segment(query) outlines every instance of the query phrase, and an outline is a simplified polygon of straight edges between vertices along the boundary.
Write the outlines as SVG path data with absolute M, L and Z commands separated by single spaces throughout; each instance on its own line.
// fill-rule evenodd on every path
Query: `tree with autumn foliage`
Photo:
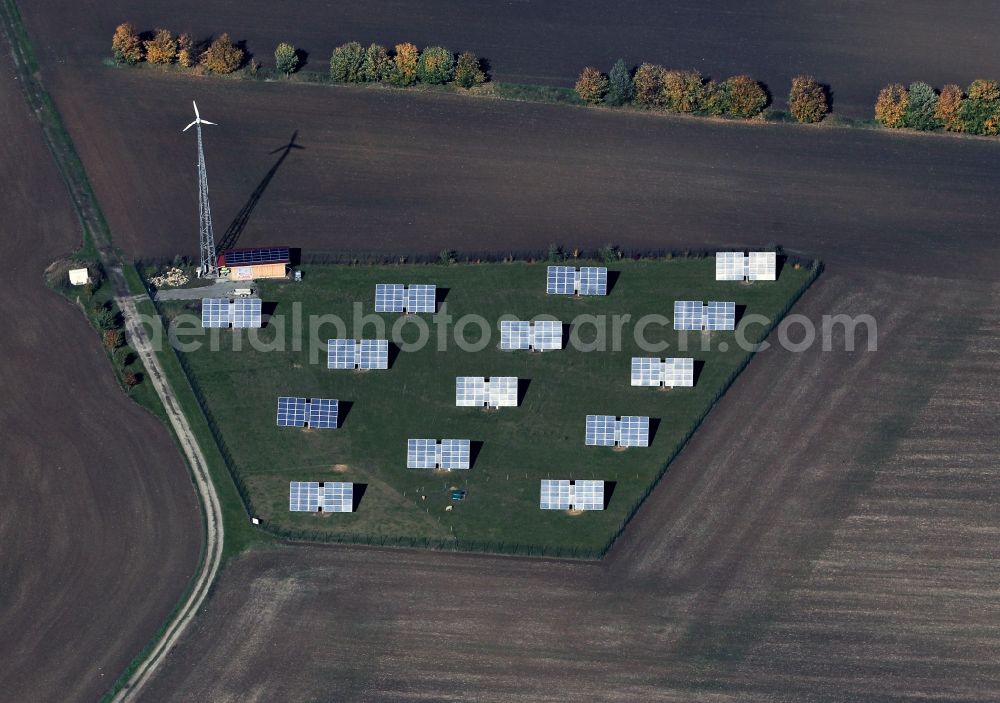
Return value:
M 696 111 L 699 107 L 703 97 L 703 80 L 701 74 L 694 70 L 670 70 L 663 73 L 663 99 L 667 107 L 673 111 L 686 113 Z
M 454 75 L 454 55 L 449 48 L 438 46 L 432 46 L 424 49 L 419 58 L 417 66 L 417 76 L 421 82 L 429 84 L 443 84 L 451 81 Z
M 476 55 L 469 51 L 465 51 L 460 54 L 456 62 L 454 76 L 454 80 L 456 84 L 464 88 L 469 89 L 475 86 L 481 85 L 486 81 L 486 77 L 485 73 L 482 69 L 480 60 Z
M 882 88 L 878 96 L 875 107 L 875 120 L 886 127 L 897 128 L 905 126 L 905 116 L 909 101 L 909 96 L 907 88 L 903 84 L 895 83 Z
M 701 94 L 701 109 L 708 114 L 716 116 L 722 116 L 728 114 L 729 110 L 729 100 L 728 87 L 725 81 L 720 83 L 712 80 L 708 80 L 703 84 Z
M 812 75 L 799 75 L 792 79 L 791 88 L 788 100 L 789 113 L 800 123 L 816 123 L 822 120 L 828 111 L 826 91 Z
M 417 79 L 417 67 L 419 59 L 419 52 L 417 47 L 411 43 L 396 44 L 390 79 L 395 85 L 406 86 L 414 84 Z
M 596 104 L 602 102 L 608 90 L 608 78 L 604 74 L 594 67 L 586 67 L 581 73 L 575 85 L 575 89 L 580 98 L 586 102 L 592 104 Z
M 153 39 L 144 42 L 145 54 L 146 61 L 153 64 L 171 64 L 175 60 L 177 51 L 177 42 L 170 31 L 161 28 L 156 30 Z
M 112 351 L 124 345 L 124 337 L 121 330 L 112 328 L 104 331 L 102 335 L 104 345 L 107 350 Z
M 115 30 L 112 41 L 112 48 L 114 60 L 120 64 L 134 65 L 140 62 L 143 58 L 141 41 L 137 31 L 133 24 L 126 22 L 119 25 Z
M 935 113 L 936 120 L 948 131 L 961 132 L 963 128 L 962 121 L 958 114 L 964 98 L 964 92 L 958 85 L 950 84 L 943 87 L 939 96 Z
M 962 103 L 958 110 L 958 116 L 962 124 L 963 131 L 973 134 L 984 135 L 997 135 L 1000 131 L 1000 90 L 996 81 L 979 79 L 970 84 L 966 92 L 967 97 Z
M 230 74 L 237 70 L 243 63 L 245 56 L 245 52 L 233 43 L 228 33 L 223 33 L 211 43 L 207 50 L 200 56 L 200 63 L 209 73 L 224 74 Z
M 663 83 L 666 70 L 663 66 L 649 63 L 644 63 L 637 68 L 633 77 L 634 99 L 638 104 L 652 108 L 664 106 L 665 97 L 663 91 Z
M 767 95 L 760 83 L 745 74 L 726 79 L 729 106 L 728 111 L 731 115 L 747 119 L 757 116 L 763 111 L 767 104 Z
M 177 61 L 179 65 L 185 68 L 191 68 L 195 63 L 195 56 L 193 39 L 189 33 L 181 33 L 177 39 Z

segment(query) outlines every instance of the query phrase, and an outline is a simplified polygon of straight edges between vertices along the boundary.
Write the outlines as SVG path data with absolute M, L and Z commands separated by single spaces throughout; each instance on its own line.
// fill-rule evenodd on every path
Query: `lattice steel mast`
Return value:
M 207 181 L 207 174 L 204 155 L 201 125 L 217 125 L 201 118 L 196 104 L 193 100 L 194 111 L 196 119 L 181 131 L 186 131 L 195 125 L 197 134 L 198 160 L 199 194 L 200 259 L 199 276 L 206 277 L 214 277 L 218 274 L 214 234 L 209 201 Z

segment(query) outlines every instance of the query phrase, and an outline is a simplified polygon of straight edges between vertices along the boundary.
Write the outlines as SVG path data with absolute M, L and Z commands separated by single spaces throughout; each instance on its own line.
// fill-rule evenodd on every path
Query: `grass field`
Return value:
M 714 281 L 714 259 L 621 262 L 608 298 L 555 297 L 544 294 L 545 264 L 511 263 L 499 264 L 305 267 L 303 282 L 260 282 L 260 296 L 275 308 L 270 323 L 251 340 L 247 331 L 218 330 L 219 347 L 186 352 L 188 364 L 251 495 L 257 515 L 276 527 L 315 537 L 410 539 L 439 546 L 477 544 L 504 552 L 516 545 L 553 553 L 601 551 L 748 356 L 729 333 L 712 333 L 710 348 L 703 350 L 703 334 L 691 333 L 687 352 L 678 351 L 679 336 L 659 319 L 645 329 L 646 340 L 671 344 L 660 356 L 692 356 L 704 362 L 695 388 L 667 391 L 629 386 L 630 357 L 644 353 L 635 341 L 635 324 L 643 315 L 671 315 L 674 299 L 733 300 L 746 311 L 775 319 L 810 279 L 810 271 L 785 266 L 777 283 L 721 283 Z M 526 319 L 543 314 L 574 324 L 572 335 L 586 346 L 599 341 L 595 319 L 607 317 L 606 352 L 572 348 L 546 353 L 500 352 L 497 320 L 504 314 Z M 309 344 L 310 316 L 338 316 L 347 328 L 338 332 L 330 319 L 314 329 L 316 341 L 338 336 L 377 337 L 376 319 L 402 348 L 388 371 L 334 371 L 325 367 L 325 344 Z M 367 485 L 356 514 L 319 515 L 290 513 L 286 507 L 290 480 L 351 481 Z M 574 515 L 537 508 L 540 478 L 597 478 L 615 482 L 607 511 Z M 445 295 L 438 314 L 454 316 L 454 324 L 438 326 L 430 316 L 374 315 L 374 285 L 379 282 L 436 283 Z M 456 375 L 513 375 L 529 381 L 520 407 L 492 411 L 454 407 Z M 406 439 L 411 437 L 468 438 L 482 445 L 470 471 L 407 470 L 405 462 Z M 619 450 L 584 446 L 585 414 L 649 415 L 655 428 L 650 447 Z M 280 395 L 334 398 L 351 404 L 339 429 L 314 431 L 275 427 L 276 398 Z M 481 315 L 493 329 L 488 345 L 478 324 L 468 324 L 458 334 L 479 351 L 462 351 L 455 342 L 456 329 L 466 314 Z M 198 310 L 198 303 L 173 303 L 163 308 L 169 317 Z M 406 348 L 421 336 L 417 317 L 427 323 L 429 343 L 415 352 Z M 356 301 L 370 318 L 361 334 L 354 333 Z M 467 490 L 467 500 L 454 505 L 449 498 L 453 486 Z M 305 332 L 293 337 L 289 328 L 300 315 Z M 759 324 L 746 335 L 753 341 L 765 331 Z M 438 351 L 439 336 L 445 336 L 445 351 Z M 622 329 L 616 351 L 615 327 Z

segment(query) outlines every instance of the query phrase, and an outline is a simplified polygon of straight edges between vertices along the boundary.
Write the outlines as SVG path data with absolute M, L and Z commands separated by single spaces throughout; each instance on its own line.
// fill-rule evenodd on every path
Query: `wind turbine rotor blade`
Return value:
M 197 124 L 199 120 L 195 120 L 185 127 L 182 131 L 183 132 L 187 131 L 191 127 Z
M 200 119 L 200 115 L 195 101 L 192 101 L 193 106 L 196 117 L 196 119 Z
M 202 120 L 198 120 L 202 123 L 200 124 L 213 125 L 217 126 L 217 123 L 216 123 L 201 119 Z

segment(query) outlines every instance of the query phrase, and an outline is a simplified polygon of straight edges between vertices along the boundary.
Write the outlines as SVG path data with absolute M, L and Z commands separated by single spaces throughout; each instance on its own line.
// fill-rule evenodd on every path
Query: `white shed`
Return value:
M 69 280 L 72 285 L 86 285 L 89 281 L 88 268 L 81 268 L 79 269 L 73 269 L 69 270 Z

